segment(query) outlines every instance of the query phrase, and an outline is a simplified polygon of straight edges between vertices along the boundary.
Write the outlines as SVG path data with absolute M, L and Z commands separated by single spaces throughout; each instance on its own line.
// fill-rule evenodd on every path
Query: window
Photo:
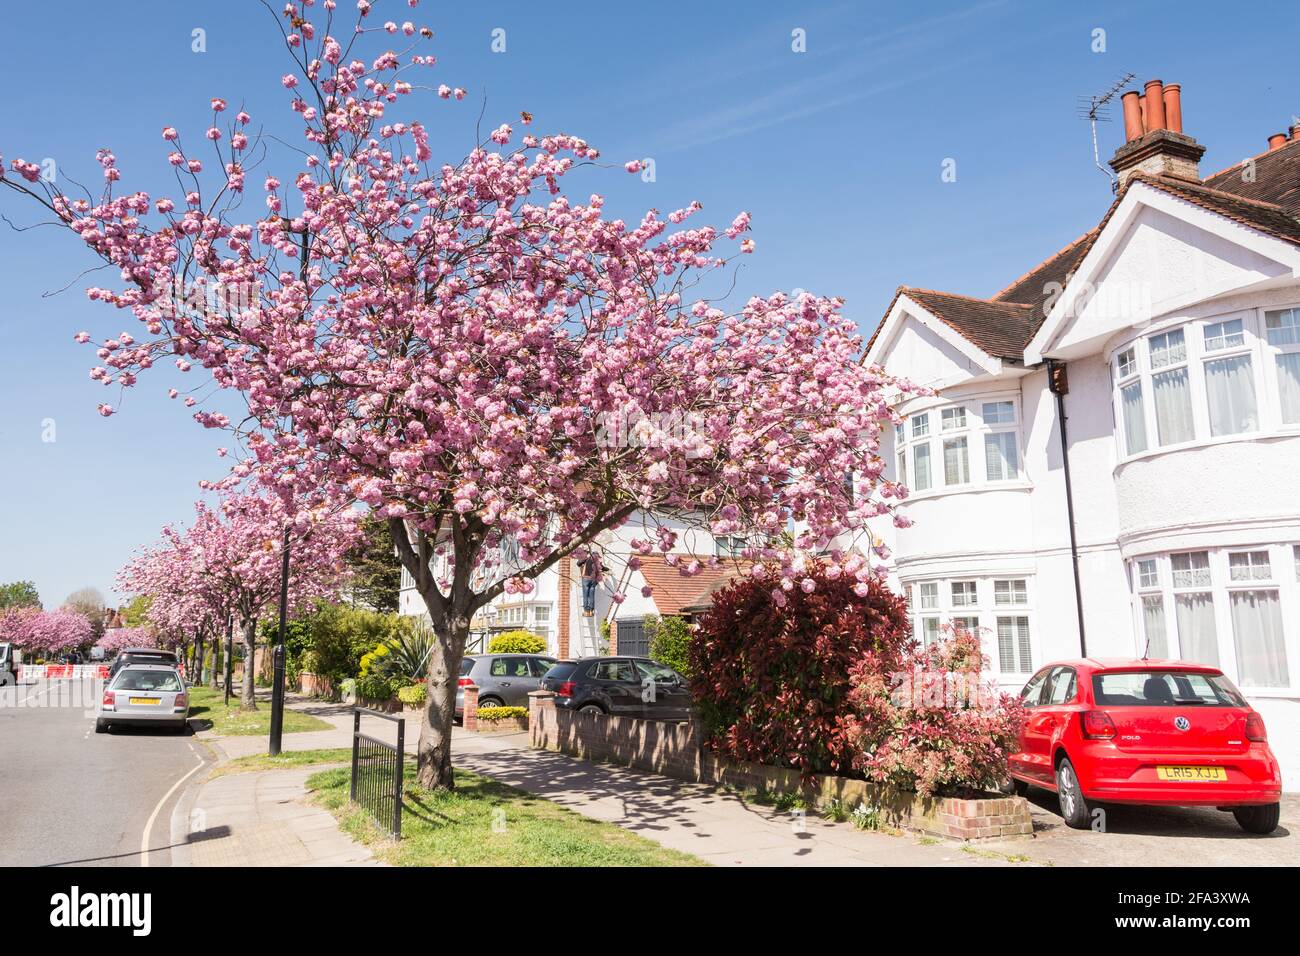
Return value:
M 1018 477 L 1019 465 L 1016 434 L 1010 431 L 985 434 L 985 463 L 987 480 L 992 481 L 1012 480 Z
M 927 647 L 941 640 L 942 636 L 941 631 L 941 623 L 939 617 L 921 617 L 921 633 L 923 646 Z
M 1262 580 L 1272 580 L 1268 551 L 1257 551 L 1241 552 L 1229 554 L 1229 564 L 1230 580 L 1234 582 Z
M 1145 451 L 1148 446 L 1145 419 L 1145 411 L 1141 380 L 1121 388 L 1121 409 L 1125 439 L 1125 447 L 1127 454 L 1132 455 Z
M 594 679 L 627 682 L 637 682 L 635 672 L 630 662 L 621 660 L 597 662 L 592 668 L 591 675 Z
M 1073 701 L 1077 691 L 1077 674 L 1073 668 L 1063 666 L 1054 669 L 1048 680 L 1045 703 L 1049 705 L 1063 705 Z
M 1265 313 L 1265 334 L 1268 347 L 1274 354 L 1282 424 L 1300 424 L 1300 308 Z
M 1037 674 L 1029 681 L 1021 692 L 1020 697 L 1026 706 L 1031 707 L 1039 704 L 1045 682 L 1050 671 L 1046 670 Z
M 928 582 L 919 584 L 920 609 L 926 610 L 933 609 L 938 609 L 938 588 L 939 586 L 937 582 Z
M 955 629 L 961 631 L 974 635 L 979 635 L 979 618 L 976 616 L 959 616 L 950 618 L 950 622 Z
M 1258 422 L 1252 361 L 1249 353 L 1206 362 L 1204 366 L 1205 382 L 1211 434 L 1215 436 L 1233 434 L 1257 430 Z
M 1162 334 L 1153 336 L 1148 340 L 1151 369 L 1156 369 L 1186 361 L 1186 348 L 1183 330 L 1178 328 Z
M 1171 566 L 1173 574 L 1173 584 L 1175 588 L 1195 587 L 1209 585 L 1211 581 L 1209 567 L 1208 552 L 1190 552 L 1171 555 Z
M 966 410 L 964 406 L 957 406 L 943 409 L 941 413 L 941 430 L 948 431 L 966 428 Z
M 550 607 L 540 605 L 535 607 L 534 613 L 535 621 L 540 623 L 543 622 L 549 622 L 550 618 Z
M 1144 639 L 1143 657 L 1166 658 L 1170 657 L 1166 630 L 1163 595 L 1142 596 L 1142 635 Z
M 994 598 L 996 606 L 1020 606 L 1028 603 L 1027 588 L 1027 583 L 1025 579 L 1009 579 L 1005 580 L 994 580 Z
M 1000 670 L 1004 673 L 1025 673 L 1031 671 L 1029 625 L 1028 616 L 997 617 L 997 639 Z
M 913 439 L 929 435 L 929 429 L 928 414 L 923 413 L 918 415 L 913 416 L 911 420 L 912 434 Z
M 1147 670 L 1143 671 L 1124 671 L 1094 674 L 1092 679 L 1094 696 L 1098 704 L 1105 706 L 1167 706 L 1175 700 L 1187 701 L 1208 706 L 1241 707 L 1246 703 L 1223 676 L 1174 671 Z
M 1158 444 L 1162 446 L 1191 441 L 1195 436 L 1193 422 L 1188 368 L 1184 367 L 1154 375 L 1152 380 Z
M 1154 588 L 1159 586 L 1157 565 L 1156 559 L 1143 559 L 1136 562 L 1140 587 L 1144 589 Z
M 1117 370 L 1120 378 L 1126 378 L 1137 373 L 1138 369 L 1137 362 L 1136 351 L 1135 347 L 1129 347 L 1117 355 Z
M 1015 407 L 1013 402 L 1007 401 L 983 402 L 981 413 L 983 424 L 986 426 L 1002 424 L 1015 424 Z
M 970 607 L 978 604 L 977 585 L 976 581 L 953 581 L 951 585 L 951 601 L 953 607 Z
M 1207 352 L 1240 347 L 1245 344 L 1243 321 L 1238 319 L 1208 324 L 1204 327 L 1204 345 Z
M 1296 582 L 1300 582 L 1300 545 L 1298 545 L 1293 547 L 1293 557 L 1295 565 Z
M 943 441 L 944 469 L 945 485 L 967 484 L 970 480 L 967 441 L 966 437 L 946 439 Z
M 715 557 L 732 557 L 741 555 L 746 546 L 746 542 L 743 537 L 721 536 L 714 536 Z
M 931 485 L 930 446 L 927 442 L 913 446 L 913 488 L 918 491 L 930 489 Z

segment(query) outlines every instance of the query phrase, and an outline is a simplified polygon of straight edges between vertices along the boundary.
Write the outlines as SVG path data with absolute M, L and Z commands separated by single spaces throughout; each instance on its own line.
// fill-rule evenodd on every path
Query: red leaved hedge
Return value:
M 910 637 L 905 600 L 881 584 L 872 584 L 863 596 L 855 592 L 856 581 L 849 575 L 828 576 L 824 567 L 812 562 L 797 584 L 783 590 L 779 577 L 768 573 L 741 578 L 716 594 L 690 646 L 691 687 L 709 746 L 724 757 L 796 768 L 806 774 L 850 772 L 856 755 L 855 718 L 849 700 L 852 670 L 870 661 L 884 671 L 894 670 Z M 777 588 L 784 597 L 783 607 L 772 596 Z

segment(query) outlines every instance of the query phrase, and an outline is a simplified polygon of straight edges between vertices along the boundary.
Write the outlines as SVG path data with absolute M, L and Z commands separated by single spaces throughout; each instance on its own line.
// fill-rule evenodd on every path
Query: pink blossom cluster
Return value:
M 90 621 L 84 614 L 67 608 L 51 611 L 46 611 L 32 607 L 17 607 L 0 611 L 0 641 L 10 642 L 23 649 L 34 653 L 57 654 L 75 649 L 90 642 L 93 637 L 93 629 Z
M 144 627 L 129 628 L 109 628 L 100 639 L 95 643 L 95 647 L 101 648 L 107 653 L 112 654 L 129 647 L 158 647 L 157 633 L 150 628 Z

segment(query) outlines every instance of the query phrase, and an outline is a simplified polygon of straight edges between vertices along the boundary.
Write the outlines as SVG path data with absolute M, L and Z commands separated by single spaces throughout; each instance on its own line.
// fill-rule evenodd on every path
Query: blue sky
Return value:
M 603 192 L 615 213 L 630 218 L 651 205 L 665 212 L 699 199 L 710 221 L 725 225 L 740 208 L 753 213 L 757 253 L 746 259 L 736 287 L 741 295 L 796 288 L 843 296 L 865 333 L 873 329 L 898 283 L 989 295 L 1096 223 L 1110 199 L 1107 181 L 1093 166 L 1088 126 L 1076 117 L 1076 97 L 1102 90 L 1127 71 L 1183 84 L 1184 128 L 1208 148 L 1201 171 L 1219 170 L 1255 153 L 1300 110 L 1294 44 L 1299 14 L 1294 3 L 1192 3 L 856 3 L 424 3 L 416 10 L 380 0 L 372 17 L 426 23 L 435 30 L 433 80 L 471 91 L 461 105 L 425 97 L 402 104 L 402 118 L 425 120 L 433 130 L 435 158 L 456 159 L 473 140 L 475 119 L 486 94 L 485 130 L 530 110 L 538 132 L 563 130 L 588 138 L 611 161 L 653 157 L 654 183 L 614 170 L 585 170 L 568 185 L 575 195 Z M 115 570 L 166 521 L 186 520 L 200 479 L 221 476 L 220 435 L 197 427 L 180 404 L 166 400 L 167 373 L 146 377 L 125 399 L 87 378 L 94 351 L 71 340 L 84 327 L 98 340 L 134 326 L 134 318 L 85 300 L 84 287 L 113 277 L 81 274 L 98 263 L 67 234 L 49 227 L 18 232 L 0 222 L 0 445 L 3 449 L 0 580 L 34 579 L 48 607 L 88 584 L 111 596 Z M 11 5 L 0 38 L 0 155 L 55 159 L 61 176 L 96 183 L 95 149 L 113 147 L 128 186 L 163 195 L 171 186 L 159 129 L 171 123 L 192 141 L 207 125 L 211 95 L 245 105 L 269 131 L 287 128 L 287 100 L 277 80 L 289 67 L 270 14 L 255 0 L 135 0 L 129 5 L 80 2 Z M 0 212 L 21 227 L 35 221 L 33 209 L 0 193 Z M 1123 138 L 1118 120 L 1100 128 L 1103 161 Z M 206 53 L 191 51 L 193 29 L 206 31 Z M 110 420 L 94 412 L 101 400 L 122 406 Z M 956 160 L 956 182 L 940 180 L 944 160 Z M 795 29 L 806 31 L 806 53 L 791 51 Z M 495 28 L 505 29 L 505 53 L 490 49 Z M 1105 30 L 1105 53 L 1092 51 L 1097 28 Z M 282 161 L 268 167 L 287 180 L 294 169 Z

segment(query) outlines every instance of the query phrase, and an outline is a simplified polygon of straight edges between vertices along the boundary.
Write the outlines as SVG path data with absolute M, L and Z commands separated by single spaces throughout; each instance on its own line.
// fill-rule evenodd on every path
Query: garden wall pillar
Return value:
M 467 731 L 477 731 L 478 723 L 477 717 L 479 689 L 476 685 L 471 684 L 464 687 L 462 726 Z

